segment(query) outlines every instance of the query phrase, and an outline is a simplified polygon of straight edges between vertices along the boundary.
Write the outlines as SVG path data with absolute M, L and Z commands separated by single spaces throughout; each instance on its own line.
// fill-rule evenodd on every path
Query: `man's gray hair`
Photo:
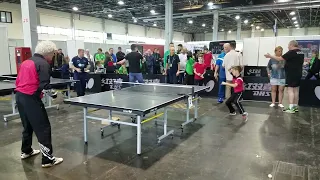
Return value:
M 35 53 L 45 56 L 53 53 L 56 51 L 57 51 L 57 47 L 56 47 L 55 43 L 54 43 L 51 41 L 42 41 L 38 43 L 35 49 Z
M 293 40 L 288 43 L 294 47 L 299 47 L 298 44 L 299 43 L 295 40 Z

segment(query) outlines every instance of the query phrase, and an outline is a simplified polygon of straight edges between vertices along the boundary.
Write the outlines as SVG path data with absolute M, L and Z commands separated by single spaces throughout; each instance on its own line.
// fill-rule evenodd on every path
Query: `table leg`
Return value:
M 199 99 L 198 95 L 195 95 L 194 109 L 194 120 L 197 120 L 198 116 L 198 99 Z
M 72 84 L 67 84 L 67 85 L 68 99 L 72 98 L 71 97 L 70 90 L 71 89 L 70 86 Z
M 141 117 L 139 116 L 137 116 L 137 154 L 140 155 L 141 153 Z
M 83 129 L 84 135 L 84 141 L 86 145 L 88 141 L 87 138 L 87 107 L 84 107 L 83 109 L 84 123 L 84 131 Z
M 11 96 L 11 102 L 12 110 L 12 114 L 4 115 L 3 118 L 4 116 L 4 121 L 7 122 L 8 121 L 7 118 L 10 117 L 17 115 L 18 115 L 18 112 L 16 110 L 16 104 L 15 95 L 14 91 L 12 91 Z
M 163 126 L 164 130 L 164 132 L 162 136 L 158 137 L 158 145 L 161 141 L 161 140 L 171 135 L 172 139 L 173 137 L 174 130 L 170 130 L 168 133 L 167 128 L 167 112 L 168 112 L 167 108 L 165 108 L 164 115 L 164 119 L 163 123 L 164 122 Z

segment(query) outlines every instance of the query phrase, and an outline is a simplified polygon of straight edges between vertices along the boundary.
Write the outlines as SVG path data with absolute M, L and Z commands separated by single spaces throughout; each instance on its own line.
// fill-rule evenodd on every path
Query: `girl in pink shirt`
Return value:
M 244 89 L 244 85 L 243 80 L 240 74 L 241 70 L 242 72 L 242 67 L 240 66 L 233 66 L 229 71 L 233 76 L 233 78 L 232 83 L 230 83 L 222 82 L 222 85 L 224 85 L 232 87 L 234 89 L 234 93 L 231 96 L 226 102 L 226 104 L 230 111 L 230 115 L 234 116 L 235 114 L 236 116 L 236 112 L 233 106 L 232 107 L 232 103 L 234 103 L 238 109 L 240 114 L 242 114 L 244 123 L 245 122 L 247 122 L 248 118 L 248 113 L 246 112 L 245 111 L 240 101 L 242 98 Z

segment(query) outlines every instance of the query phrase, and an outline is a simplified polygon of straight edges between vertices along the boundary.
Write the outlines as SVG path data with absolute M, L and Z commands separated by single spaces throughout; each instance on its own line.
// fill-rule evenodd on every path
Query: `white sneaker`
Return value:
M 63 158 L 58 158 L 56 156 L 52 163 L 44 164 L 42 164 L 43 169 L 44 168 L 48 168 L 51 167 L 55 165 L 57 165 L 63 162 Z
M 234 116 L 238 114 L 235 112 L 233 113 L 228 114 L 231 116 Z
M 248 113 L 246 112 L 244 112 L 242 116 L 243 117 L 243 121 L 245 124 L 248 120 Z
M 30 154 L 22 153 L 21 154 L 21 159 L 25 159 L 30 157 L 33 156 L 38 155 L 40 152 L 40 150 L 33 150 Z
M 275 107 L 275 104 L 272 103 L 271 105 L 270 103 L 270 107 Z
M 284 105 L 280 104 L 278 104 L 278 107 L 283 108 L 284 108 Z

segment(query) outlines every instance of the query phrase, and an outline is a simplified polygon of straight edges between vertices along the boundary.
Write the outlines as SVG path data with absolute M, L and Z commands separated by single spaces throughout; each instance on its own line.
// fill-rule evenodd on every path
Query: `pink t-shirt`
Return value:
M 243 92 L 244 88 L 243 87 L 244 83 L 243 85 L 243 79 L 240 77 L 236 77 L 238 78 L 233 78 L 233 81 L 231 81 L 235 84 L 236 82 L 237 86 L 234 88 L 234 92 L 237 93 Z

